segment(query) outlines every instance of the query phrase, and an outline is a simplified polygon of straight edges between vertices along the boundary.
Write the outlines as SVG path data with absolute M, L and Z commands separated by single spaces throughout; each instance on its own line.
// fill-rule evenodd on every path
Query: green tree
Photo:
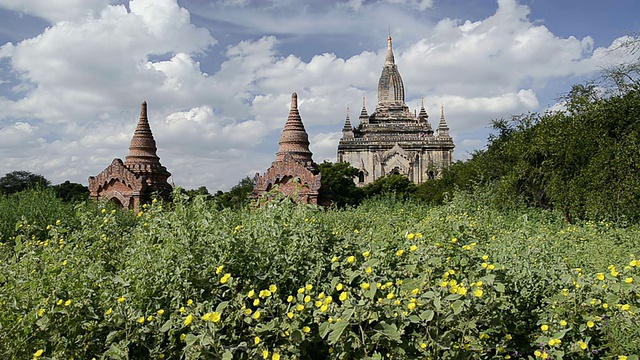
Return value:
M 4 177 L 0 178 L 0 193 L 7 194 L 13 194 L 27 189 L 42 188 L 47 188 L 51 182 L 41 175 L 36 174 L 26 171 L 13 171 L 4 175 Z
M 238 183 L 227 192 L 218 191 L 215 195 L 214 198 L 217 202 L 220 208 L 241 208 L 247 206 L 250 201 L 250 195 L 253 190 L 254 184 L 254 180 L 247 176 L 239 181 Z
M 68 180 L 63 183 L 56 185 L 52 186 L 55 192 L 57 197 L 68 203 L 73 202 L 83 201 L 87 200 L 89 193 L 88 187 L 78 183 L 72 183 Z
M 413 196 L 417 189 L 416 185 L 404 175 L 398 174 L 391 174 L 377 179 L 372 183 L 369 184 L 364 187 L 364 191 L 367 196 L 370 197 L 378 195 L 391 195 L 403 197 Z
M 322 198 L 319 202 L 331 202 L 340 208 L 344 207 L 348 205 L 353 206 L 358 205 L 364 196 L 363 190 L 355 185 L 353 179 L 358 176 L 359 171 L 348 163 L 344 162 L 332 163 L 326 160 L 318 166 L 322 176 Z

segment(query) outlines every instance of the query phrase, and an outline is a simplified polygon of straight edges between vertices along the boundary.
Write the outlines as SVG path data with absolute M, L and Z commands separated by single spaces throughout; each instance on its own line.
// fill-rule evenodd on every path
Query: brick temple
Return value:
M 109 166 L 98 175 L 89 177 L 89 189 L 91 199 L 114 203 L 127 209 L 138 211 L 142 204 L 149 202 L 154 193 L 165 199 L 169 199 L 172 191 L 172 186 L 166 181 L 171 175 L 164 166 L 160 164 L 160 159 L 157 155 L 157 147 L 149 123 L 147 113 L 147 105 L 144 101 L 141 106 L 140 118 L 131 141 L 128 154 L 124 162 L 116 157 Z
M 269 191 L 274 190 L 288 196 L 298 203 L 318 204 L 321 185 L 321 175 L 316 164 L 312 159 L 312 153 L 309 149 L 309 144 L 308 136 L 299 113 L 297 103 L 297 95 L 294 91 L 292 95 L 290 111 L 279 142 L 279 150 L 276 154 L 276 159 L 262 176 L 256 173 L 254 189 L 251 198 L 256 199 Z

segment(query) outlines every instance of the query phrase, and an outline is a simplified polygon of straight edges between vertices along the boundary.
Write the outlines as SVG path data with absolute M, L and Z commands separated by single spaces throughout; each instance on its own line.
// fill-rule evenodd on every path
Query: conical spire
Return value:
M 304 161 L 312 161 L 312 154 L 309 148 L 308 134 L 306 132 L 298 111 L 297 102 L 297 95 L 294 91 L 292 95 L 291 108 L 279 142 L 280 147 L 277 153 L 277 160 L 283 161 L 285 157 L 289 153 L 294 159 L 298 159 Z
M 392 38 L 390 34 L 388 36 L 388 47 L 386 57 L 385 65 L 394 65 L 395 63 L 392 47 Z
M 136 129 L 130 143 L 129 152 L 125 159 L 124 165 L 128 167 L 139 165 L 151 165 L 152 167 L 161 166 L 160 163 L 159 158 L 156 153 L 157 152 L 156 143 L 150 128 L 147 115 L 147 104 L 146 101 L 141 104 L 140 118 Z
M 429 117 L 424 107 L 424 97 L 421 97 L 421 108 L 418 116 L 421 120 L 425 120 Z
M 446 123 L 445 119 L 444 110 L 444 106 L 442 103 L 441 108 L 441 116 L 439 124 L 437 129 L 438 133 L 438 137 L 443 138 L 448 138 L 450 137 L 449 132 L 449 128 Z
M 345 123 L 343 128 L 343 132 L 350 131 L 354 130 L 352 128 L 349 115 L 350 110 L 349 107 L 347 107 L 346 112 L 346 118 Z

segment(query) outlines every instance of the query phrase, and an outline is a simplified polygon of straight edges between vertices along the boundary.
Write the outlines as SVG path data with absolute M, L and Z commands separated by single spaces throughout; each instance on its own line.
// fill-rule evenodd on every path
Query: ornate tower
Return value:
M 360 170 L 356 183 L 360 186 L 370 183 L 381 177 L 391 174 L 402 174 L 417 184 L 439 176 L 443 168 L 451 165 L 454 144 L 449 134 L 449 129 L 442 114 L 437 136 L 435 136 L 422 100 L 419 114 L 412 113 L 405 102 L 405 88 L 393 55 L 392 38 L 389 34 L 385 62 L 378 83 L 378 100 L 375 111 L 369 116 L 363 98 L 363 108 L 360 115 L 358 127 L 349 125 L 351 131 L 347 130 L 346 122 L 338 148 L 337 157 L 339 161 L 347 162 Z
M 290 197 L 296 202 L 314 204 L 318 204 L 321 184 L 321 174 L 312 159 L 312 154 L 309 148 L 308 134 L 306 132 L 298 111 L 297 102 L 297 95 L 294 91 L 292 95 L 290 111 L 279 141 L 279 150 L 276 154 L 276 159 L 264 175 L 256 174 L 254 188 L 251 198 L 256 199 L 273 189 Z
M 124 162 L 118 158 L 114 159 L 109 167 L 96 176 L 89 177 L 89 183 L 90 197 L 97 200 L 113 201 L 126 208 L 138 211 L 141 204 L 149 201 L 153 192 L 166 199 L 171 196 L 172 186 L 166 181 L 171 175 L 160 162 L 155 141 L 149 125 L 147 113 L 147 105 L 144 101 L 141 106 L 140 117 L 129 147 L 129 153 L 126 157 Z

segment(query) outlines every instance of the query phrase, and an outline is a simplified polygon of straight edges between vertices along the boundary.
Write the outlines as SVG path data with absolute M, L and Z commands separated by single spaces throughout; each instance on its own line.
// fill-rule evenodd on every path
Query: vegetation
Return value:
M 639 354 L 640 264 L 636 252 L 640 231 L 637 225 L 621 227 L 609 222 L 583 222 L 568 227 L 559 213 L 533 209 L 506 211 L 492 208 L 489 193 L 456 194 L 447 205 L 430 208 L 415 200 L 382 196 L 366 200 L 357 208 L 329 211 L 282 201 L 255 209 L 220 209 L 200 196 L 189 201 L 176 191 L 173 205 L 155 202 L 138 214 L 102 208 L 97 203 L 64 204 L 49 191 L 32 191 L 6 197 L 1 204 L 2 223 L 13 222 L 0 236 L 0 327 L 0 355 L 4 358 L 188 358 L 285 359 L 308 358 L 345 359 L 417 358 L 468 359 L 533 357 L 596 359 Z

